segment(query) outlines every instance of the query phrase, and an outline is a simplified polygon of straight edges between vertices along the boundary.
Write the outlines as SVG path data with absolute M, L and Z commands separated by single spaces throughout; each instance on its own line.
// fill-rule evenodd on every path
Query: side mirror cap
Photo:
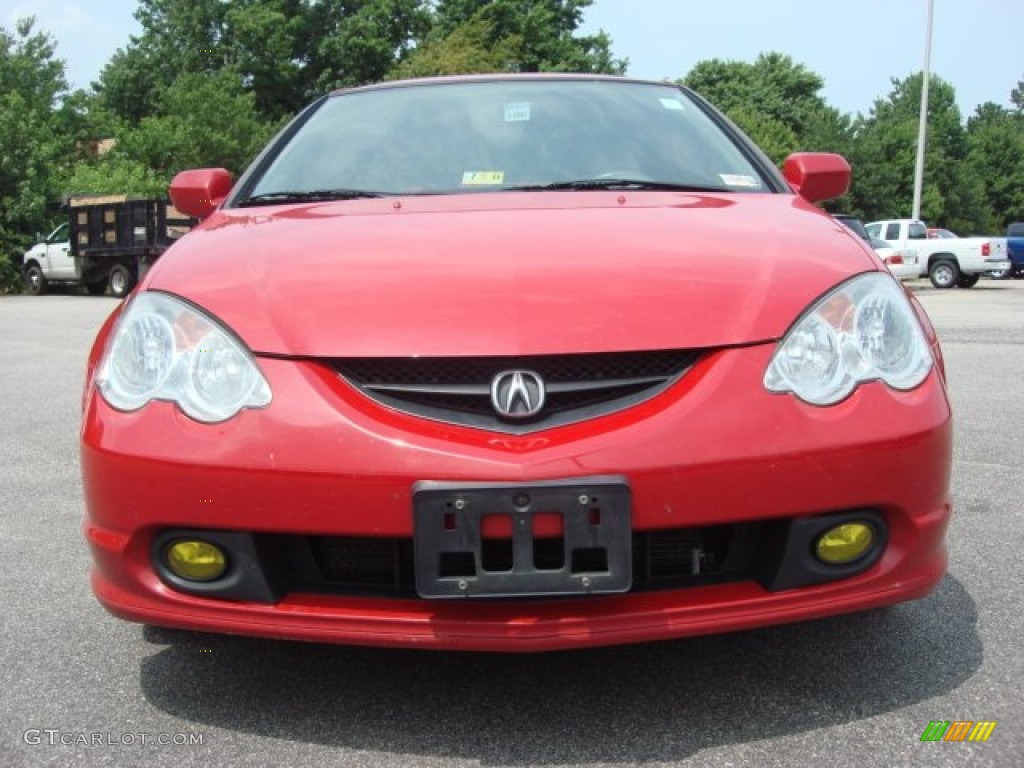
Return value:
M 191 217 L 202 219 L 210 215 L 224 200 L 230 192 L 232 185 L 230 173 L 224 168 L 184 170 L 175 176 L 170 185 L 169 192 L 172 203 L 177 210 Z
M 783 164 L 783 175 L 795 192 L 810 202 L 815 203 L 841 197 L 848 190 L 851 177 L 851 167 L 843 156 L 831 153 L 796 153 L 789 156 Z

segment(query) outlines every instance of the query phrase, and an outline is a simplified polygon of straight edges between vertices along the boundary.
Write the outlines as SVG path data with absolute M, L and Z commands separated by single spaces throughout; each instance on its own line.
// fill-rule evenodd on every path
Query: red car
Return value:
M 113 614 L 131 621 L 206 631 L 353 644 L 478 650 L 535 651 L 672 638 L 816 618 L 919 598 L 937 585 L 947 565 L 944 533 L 950 513 L 951 420 L 938 341 L 923 311 L 861 240 L 813 204 L 845 192 L 851 169 L 835 154 L 794 154 L 780 172 L 728 121 L 694 93 L 672 84 L 590 76 L 480 76 L 391 83 L 332 93 L 300 113 L 234 184 L 224 169 L 185 171 L 170 186 L 176 208 L 204 221 L 163 256 L 102 328 L 88 366 L 81 451 L 94 593 Z

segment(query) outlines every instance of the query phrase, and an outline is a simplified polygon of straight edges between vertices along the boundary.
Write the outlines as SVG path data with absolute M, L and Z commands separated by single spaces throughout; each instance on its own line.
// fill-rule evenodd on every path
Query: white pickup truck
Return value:
M 156 199 L 128 200 L 121 196 L 73 199 L 68 206 L 69 218 L 23 255 L 23 273 L 27 292 L 33 296 L 44 293 L 50 283 L 85 286 L 92 295 L 104 294 L 109 284 L 111 294 L 119 299 L 126 296 L 152 263 L 178 238 L 189 230 L 193 222 L 177 212 L 164 201 Z
M 872 237 L 889 242 L 897 249 L 911 248 L 916 250 L 920 277 L 928 276 L 934 287 L 943 289 L 955 287 L 969 288 L 975 285 L 982 274 L 1009 268 L 1006 239 L 1001 237 L 949 238 L 929 239 L 926 225 L 919 220 L 907 219 L 877 221 L 867 224 L 866 229 Z

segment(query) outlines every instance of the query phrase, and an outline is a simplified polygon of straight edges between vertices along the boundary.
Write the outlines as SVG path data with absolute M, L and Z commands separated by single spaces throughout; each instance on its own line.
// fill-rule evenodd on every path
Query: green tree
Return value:
M 423 0 L 331 0 L 327 2 L 313 3 L 310 18 L 315 30 L 316 43 L 311 47 L 308 68 L 312 95 L 336 88 L 354 86 L 383 80 L 397 63 L 405 59 L 428 34 L 431 24 L 429 4 Z
M 922 78 L 919 73 L 900 80 L 893 80 L 893 89 L 886 99 L 877 99 L 868 117 L 858 120 L 850 158 L 855 170 L 851 194 L 857 209 L 870 219 L 909 216 L 911 212 Z M 991 220 L 991 213 L 985 200 L 982 182 L 969 169 L 965 162 L 968 154 L 967 136 L 955 98 L 954 87 L 934 74 L 931 78 L 921 217 L 929 223 L 966 233 L 983 231 Z
M 1024 80 L 1020 80 L 1015 88 L 1011 90 L 1010 98 L 1015 107 L 1018 112 L 1024 113 Z
M 232 72 L 255 99 L 256 110 L 272 123 L 292 114 L 326 90 L 380 80 L 428 33 L 430 20 L 427 0 L 236 0 L 230 4 L 217 0 L 141 0 L 136 14 L 143 31 L 111 59 L 95 85 L 104 107 L 132 125 L 161 109 L 165 91 L 182 75 Z
M 982 231 L 989 233 L 1002 232 L 1010 221 L 1024 220 L 1024 115 L 1006 109 L 990 102 L 979 106 L 967 124 L 967 169 L 970 176 L 980 181 L 992 216 Z
M 389 76 L 394 79 L 444 75 L 497 72 L 512 72 L 517 71 L 522 42 L 516 34 L 492 43 L 492 29 L 490 23 L 483 19 L 473 19 L 458 26 L 447 36 L 436 35 L 430 38 L 403 61 L 393 68 Z
M 68 196 L 85 195 L 103 195 L 112 193 L 123 194 L 131 198 L 167 197 L 168 178 L 155 172 L 143 163 L 115 154 L 100 158 L 79 160 L 70 169 L 62 185 Z
M 182 73 L 217 72 L 229 62 L 224 59 L 233 53 L 224 45 L 225 21 L 228 5 L 217 0 L 140 0 L 135 16 L 143 28 L 141 36 L 133 37 L 126 48 L 118 50 L 104 68 L 94 86 L 104 108 L 130 124 L 135 124 L 158 109 L 163 92 Z
M 227 69 L 216 74 L 187 73 L 180 76 L 163 92 L 157 114 L 144 117 L 137 126 L 123 130 L 110 159 L 125 159 L 140 164 L 166 180 L 181 170 L 194 167 L 224 167 L 239 174 L 269 139 L 275 128 L 257 113 L 253 94 L 245 91 L 236 74 Z
M 828 104 L 820 94 L 825 82 L 821 77 L 784 54 L 762 53 L 753 63 L 715 59 L 702 61 L 695 65 L 681 82 L 696 91 L 724 112 L 735 122 L 777 163 L 792 151 L 827 151 L 847 153 L 851 137 L 850 120 Z
M 747 106 L 739 106 L 731 109 L 728 113 L 729 118 L 760 147 L 775 163 L 779 164 L 790 154 L 800 149 L 800 140 L 791 128 L 779 120 Z
M 35 231 L 44 229 L 51 223 L 53 206 L 59 194 L 54 171 L 65 165 L 74 154 L 75 112 L 62 103 L 69 93 L 62 62 L 55 56 L 54 42 L 47 34 L 35 31 L 33 18 L 19 20 L 13 34 L 0 27 L 0 288 L 10 287 L 16 274 L 9 260 L 20 255 Z
M 427 43 L 436 45 L 461 29 L 463 35 L 477 44 L 482 33 L 484 49 L 499 48 L 517 53 L 513 71 L 527 72 L 556 71 L 622 74 L 626 72 L 627 61 L 614 58 L 611 53 L 611 40 L 605 32 L 584 36 L 574 34 L 582 22 L 584 11 L 594 0 L 439 0 L 433 20 L 433 35 Z

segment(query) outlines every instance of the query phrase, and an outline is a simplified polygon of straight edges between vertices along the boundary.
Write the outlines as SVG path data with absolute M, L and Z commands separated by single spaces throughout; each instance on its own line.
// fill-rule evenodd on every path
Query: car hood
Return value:
M 852 274 L 882 268 L 877 259 L 838 223 L 795 196 L 774 194 L 701 195 L 676 193 L 548 192 L 393 198 L 219 211 L 174 246 L 150 271 L 142 289 L 166 291 L 188 299 L 219 318 L 257 353 L 319 357 L 524 355 L 705 347 L 744 344 L 779 338 L 814 299 Z

